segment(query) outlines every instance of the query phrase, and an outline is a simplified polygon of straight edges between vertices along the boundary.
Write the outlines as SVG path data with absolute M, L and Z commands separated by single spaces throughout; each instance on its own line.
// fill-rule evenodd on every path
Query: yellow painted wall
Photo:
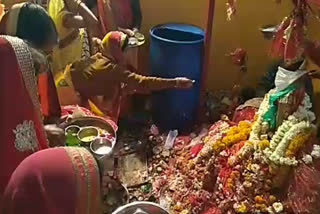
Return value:
M 208 79 L 208 89 L 212 90 L 219 89 L 227 89 L 231 87 L 238 70 L 230 62 L 230 58 L 224 56 L 228 53 L 239 47 L 244 48 L 248 53 L 249 58 L 248 65 L 248 73 L 243 84 L 254 86 L 266 70 L 266 67 L 271 60 L 268 53 L 270 42 L 265 40 L 259 30 L 260 27 L 269 24 L 278 24 L 285 15 L 289 13 L 291 6 L 290 1 L 285 1 L 280 5 L 276 4 L 273 0 L 239 0 L 237 6 L 237 14 L 232 21 L 227 21 L 226 14 L 226 0 L 216 0 L 215 18 L 214 22 L 213 43 L 211 49 L 210 69 Z M 207 0 L 141 0 L 143 15 L 143 23 L 142 30 L 147 36 L 150 28 L 158 24 L 169 22 L 181 22 L 194 24 L 204 28 L 206 23 L 207 15 Z M 144 69 L 147 69 L 148 45 L 146 45 L 141 52 L 141 58 Z M 312 22 L 312 29 L 320 29 L 320 24 Z M 320 35 L 320 30 L 315 35 Z M 320 40 L 320 36 L 316 37 Z

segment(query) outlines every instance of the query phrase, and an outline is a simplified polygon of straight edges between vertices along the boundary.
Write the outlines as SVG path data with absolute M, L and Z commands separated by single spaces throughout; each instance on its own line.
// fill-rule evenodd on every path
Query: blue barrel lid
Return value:
M 151 36 L 163 41 L 177 43 L 196 43 L 203 42 L 204 40 L 205 34 L 203 30 L 199 27 L 189 24 L 169 23 L 168 24 L 164 24 L 158 25 L 154 27 L 150 30 L 150 34 Z M 162 36 L 157 35 L 156 31 L 161 30 L 161 29 L 165 29 L 169 30 L 178 31 L 182 33 L 184 32 L 189 34 L 193 34 L 196 35 L 195 39 L 193 40 L 186 40 L 180 41 L 182 40 L 177 40 L 170 38 L 166 38 Z

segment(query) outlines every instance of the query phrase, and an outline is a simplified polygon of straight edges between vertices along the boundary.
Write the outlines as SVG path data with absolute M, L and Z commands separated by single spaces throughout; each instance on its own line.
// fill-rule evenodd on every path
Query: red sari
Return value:
M 1 102 L 0 109 L 1 126 L 0 137 L 2 141 L 0 145 L 0 201 L 4 190 L 11 175 L 21 161 L 34 152 L 48 147 L 48 144 L 45 133 L 41 115 L 40 106 L 37 90 L 36 78 L 31 54 L 26 43 L 19 39 L 14 37 L 4 36 L 0 36 L 0 84 L 2 88 L 0 91 L 0 98 Z
M 120 27 L 125 29 L 132 28 L 133 19 L 133 15 L 131 7 L 130 0 L 98 0 L 98 14 L 100 22 L 103 35 L 105 35 L 109 32 L 115 30 L 117 30 L 119 26 Z
M 20 164 L 12 175 L 5 192 L 4 197 L 4 203 L 0 213 L 3 214 L 96 214 L 100 213 L 101 198 L 100 189 L 100 175 L 97 163 L 89 151 L 84 148 L 76 147 L 60 147 L 43 150 L 35 153 L 27 158 Z

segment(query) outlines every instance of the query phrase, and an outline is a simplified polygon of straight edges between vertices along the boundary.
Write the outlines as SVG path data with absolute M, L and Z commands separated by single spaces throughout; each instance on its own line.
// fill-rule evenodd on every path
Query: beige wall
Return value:
M 230 88 L 238 71 L 230 62 L 229 58 L 224 55 L 239 47 L 243 48 L 247 51 L 249 56 L 248 67 L 248 73 L 243 84 L 254 86 L 265 71 L 268 64 L 271 60 L 268 55 L 268 51 L 270 46 L 270 41 L 264 40 L 262 35 L 258 29 L 262 26 L 269 24 L 278 24 L 282 19 L 290 10 L 290 1 L 283 1 L 283 4 L 278 5 L 272 0 L 243 0 L 239 1 L 237 6 L 238 12 L 231 22 L 226 20 L 226 0 L 216 0 L 215 18 L 214 22 L 213 43 L 211 49 L 211 54 L 210 67 L 208 79 L 208 87 L 210 90 Z M 143 15 L 143 23 L 142 30 L 147 36 L 150 28 L 158 24 L 169 22 L 182 22 L 194 24 L 204 28 L 206 23 L 207 13 L 207 4 L 208 0 L 141 0 Z M 148 43 L 141 52 L 141 60 L 140 64 L 147 70 Z M 311 29 L 318 32 L 313 34 L 320 40 L 320 34 L 318 28 L 320 29 L 320 23 L 311 22 Z

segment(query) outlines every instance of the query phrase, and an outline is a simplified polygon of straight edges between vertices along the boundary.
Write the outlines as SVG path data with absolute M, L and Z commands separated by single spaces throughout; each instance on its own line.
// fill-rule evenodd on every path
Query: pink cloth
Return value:
M 40 104 L 36 102 L 38 98 L 35 91 L 30 91 L 26 85 L 35 84 L 36 80 L 35 74 L 32 65 L 31 59 L 25 57 L 29 55 L 27 45 L 20 39 L 12 37 L 4 37 L 0 39 L 0 83 L 1 87 L 0 94 L 0 99 L 2 102 L 0 106 L 0 114 L 1 122 L 0 137 L 2 141 L 0 145 L 0 200 L 9 179 L 12 173 L 23 160 L 35 151 L 48 148 L 48 144 L 43 126 L 40 110 Z
M 60 147 L 43 150 L 35 153 L 24 160 L 18 167 L 12 175 L 4 195 L 4 203 L 0 213 L 4 214 L 95 214 L 100 213 L 100 179 L 99 170 L 96 162 L 92 155 L 84 148 L 76 148 Z

